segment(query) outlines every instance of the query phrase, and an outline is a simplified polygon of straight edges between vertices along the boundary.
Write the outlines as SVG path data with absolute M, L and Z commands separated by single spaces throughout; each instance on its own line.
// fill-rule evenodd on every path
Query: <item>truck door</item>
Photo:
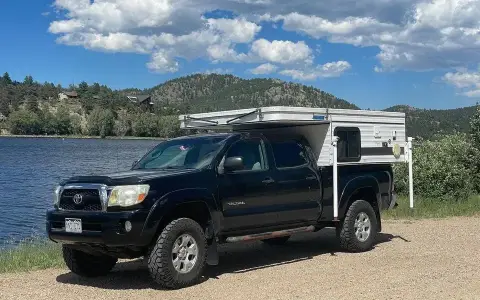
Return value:
M 219 198 L 221 202 L 224 218 L 224 230 L 228 231 L 233 230 L 238 230 L 275 224 L 277 223 L 276 211 L 272 208 L 272 200 L 274 200 L 275 188 L 275 183 L 272 177 L 272 171 L 265 156 L 265 145 L 262 139 L 254 137 L 255 138 L 245 138 L 236 142 L 230 146 L 219 165 Z M 227 172 L 221 168 L 225 159 L 229 157 L 238 157 L 242 157 L 245 169 L 231 172 Z
M 306 148 L 300 141 L 293 139 L 288 140 L 280 139 L 270 140 L 270 144 L 274 158 L 275 164 L 275 169 L 274 178 L 277 186 L 275 201 L 278 206 L 278 217 L 279 223 L 299 223 L 317 220 L 321 212 L 321 182 L 318 173 L 312 163 Z

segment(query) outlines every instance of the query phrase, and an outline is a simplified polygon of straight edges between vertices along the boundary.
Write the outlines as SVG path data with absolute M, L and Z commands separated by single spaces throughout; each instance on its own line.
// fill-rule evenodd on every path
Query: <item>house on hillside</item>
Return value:
M 149 95 L 131 95 L 126 97 L 132 102 L 138 105 L 147 109 L 147 110 L 151 110 L 151 107 L 152 109 L 154 102 L 153 104 L 152 97 Z
M 150 95 L 130 95 L 132 96 L 127 96 L 128 99 L 134 103 L 143 104 L 153 105 L 153 103 Z
M 59 94 L 58 96 L 59 100 L 65 100 L 73 98 L 78 98 L 78 93 L 75 91 L 68 91 L 60 93 Z

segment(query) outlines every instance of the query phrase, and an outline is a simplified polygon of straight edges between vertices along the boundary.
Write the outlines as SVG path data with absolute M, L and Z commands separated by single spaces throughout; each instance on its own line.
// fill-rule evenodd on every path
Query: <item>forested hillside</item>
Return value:
M 222 75 L 212 74 L 208 75 L 198 74 L 172 80 L 152 88 L 149 92 L 153 95 L 153 102 L 161 106 L 175 107 L 182 111 L 197 112 L 243 108 L 274 105 L 297 106 L 305 106 L 358 109 L 357 106 L 318 89 L 299 84 L 286 82 L 274 79 L 256 79 L 246 80 L 230 75 Z
M 141 90 L 137 89 L 113 90 L 106 86 L 96 83 L 89 85 L 84 81 L 74 86 L 64 87 L 50 83 L 38 83 L 30 76 L 26 76 L 23 82 L 13 81 L 6 72 L 0 79 L 0 129 L 3 133 L 20 134 L 67 134 L 105 136 L 112 135 L 123 136 L 127 135 L 172 137 L 181 134 L 178 128 L 177 115 L 181 113 L 190 113 L 275 105 L 360 109 L 357 106 L 326 92 L 313 87 L 272 79 L 254 79 L 248 80 L 230 75 L 207 74 L 198 74 L 175 79 L 149 89 Z M 474 113 L 475 107 L 446 110 L 424 110 L 400 105 L 386 109 L 390 111 L 401 111 L 407 113 L 407 135 L 429 139 L 436 133 L 442 134 L 468 131 L 468 121 Z M 150 95 L 152 105 L 142 105 L 128 98 L 129 95 Z
M 436 135 L 452 134 L 458 132 L 466 133 L 470 127 L 469 121 L 475 113 L 476 106 L 465 107 L 456 109 L 440 110 L 434 110 L 420 109 L 402 105 L 398 105 L 386 109 L 387 111 L 406 112 L 406 117 L 407 129 L 408 135 L 419 138 L 429 139 Z

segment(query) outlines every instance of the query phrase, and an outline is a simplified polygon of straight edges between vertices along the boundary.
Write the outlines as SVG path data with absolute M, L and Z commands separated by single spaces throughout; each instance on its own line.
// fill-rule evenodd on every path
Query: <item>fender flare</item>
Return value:
M 189 203 L 201 203 L 205 204 L 209 212 L 212 222 L 213 230 L 215 234 L 220 226 L 220 216 L 218 206 L 212 193 L 206 189 L 202 188 L 188 188 L 184 189 L 176 190 L 163 195 L 158 199 L 156 200 L 147 217 L 144 226 L 144 232 L 157 232 L 159 228 L 158 228 L 166 216 L 168 216 L 174 211 L 177 206 Z
M 374 176 L 370 175 L 361 175 L 363 176 L 358 176 L 350 179 L 346 184 L 342 191 L 339 204 L 339 216 L 344 216 L 348 208 L 351 203 L 351 198 L 358 190 L 367 188 L 372 189 L 376 197 L 376 203 L 378 210 L 381 206 L 380 205 L 381 198 L 379 184 L 378 180 Z

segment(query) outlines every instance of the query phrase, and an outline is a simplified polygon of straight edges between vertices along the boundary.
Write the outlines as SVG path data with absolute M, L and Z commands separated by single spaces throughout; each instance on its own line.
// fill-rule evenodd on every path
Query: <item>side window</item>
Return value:
M 275 160 L 276 168 L 285 168 L 302 166 L 308 163 L 308 157 L 304 149 L 300 143 L 296 141 L 292 140 L 293 141 L 272 141 L 271 144 Z
M 334 136 L 335 135 L 339 137 L 338 144 L 338 162 L 358 161 L 360 160 L 361 146 L 360 131 L 358 128 L 348 127 L 337 127 L 334 132 Z
M 244 170 L 264 170 L 268 169 L 268 165 L 266 159 L 264 151 L 263 142 L 259 139 L 250 139 L 248 140 L 242 140 L 235 143 L 230 147 L 225 156 L 225 158 L 238 156 L 242 157 L 244 165 Z M 221 164 L 223 166 L 223 159 Z

